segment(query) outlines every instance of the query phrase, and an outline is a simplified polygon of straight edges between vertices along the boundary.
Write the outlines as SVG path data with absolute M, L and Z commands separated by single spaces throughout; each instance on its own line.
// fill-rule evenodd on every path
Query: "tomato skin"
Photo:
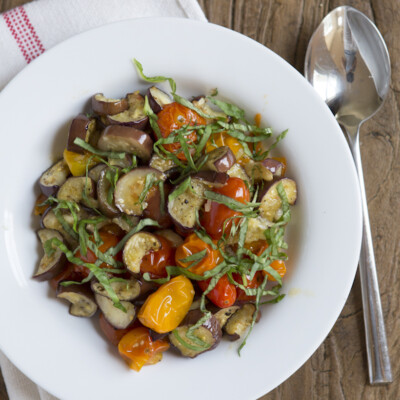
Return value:
M 206 125 L 206 120 L 194 111 L 178 103 L 174 102 L 173 103 L 165 105 L 161 111 L 157 114 L 158 118 L 157 122 L 161 133 L 164 138 L 168 137 L 170 133 L 186 125 L 192 126 L 197 125 Z M 179 151 L 181 147 L 180 143 L 163 144 L 166 150 L 175 154 L 181 160 L 186 161 L 186 157 L 182 151 Z M 186 137 L 188 144 L 193 143 L 198 139 L 196 134 L 194 131 L 189 133 Z
M 161 243 L 161 249 L 155 252 L 151 252 L 143 257 L 141 263 L 140 267 L 140 271 L 142 274 L 146 272 L 150 274 L 151 278 L 157 278 L 166 277 L 167 273 L 165 267 L 168 266 L 175 265 L 175 250 L 169 241 L 163 237 L 159 235 L 155 235 Z
M 220 308 L 224 308 L 232 306 L 235 302 L 237 298 L 237 293 L 236 286 L 230 282 L 227 275 L 223 275 L 219 280 L 214 288 L 206 295 L 208 299 Z M 198 285 L 203 292 L 206 291 L 209 285 L 211 278 L 203 281 L 198 281 Z
M 202 215 L 201 222 L 202 225 L 210 236 L 215 240 L 221 239 L 224 229 L 224 223 L 227 221 L 225 225 L 225 234 L 228 235 L 232 226 L 232 219 L 228 220 L 230 218 L 241 216 L 242 213 L 233 210 L 222 204 L 213 201 L 209 211 L 204 211 Z M 223 187 L 219 188 L 214 188 L 213 192 L 221 194 L 236 200 L 242 203 L 250 202 L 250 193 L 245 183 L 241 178 L 231 177 Z M 235 224 L 239 221 L 236 219 Z
M 247 276 L 246 275 L 247 281 L 246 288 L 257 288 L 262 284 L 263 280 L 263 276 L 261 272 L 262 271 L 257 271 L 252 280 L 248 279 L 251 277 Z M 251 301 L 255 300 L 256 296 L 250 296 L 245 293 L 241 288 L 237 288 L 237 300 L 242 301 Z M 240 284 L 244 285 L 243 284 L 242 276 L 240 274 L 235 273 L 233 276 L 234 280 Z
M 187 237 L 183 243 L 177 248 L 175 256 L 175 261 L 178 266 L 185 268 L 189 268 L 190 271 L 199 275 L 203 275 L 205 271 L 211 270 L 222 261 L 222 256 L 219 250 L 214 250 L 210 245 L 206 243 L 202 240 L 194 233 Z M 205 256 L 200 262 L 193 266 L 189 267 L 190 263 L 184 263 L 180 260 L 204 250 L 208 251 Z
M 110 248 L 116 246 L 121 239 L 117 236 L 108 232 L 100 232 L 100 236 L 103 242 L 102 246 L 99 246 L 99 250 L 104 253 Z M 93 252 L 88 248 L 86 256 L 81 255 L 80 249 L 74 256 L 87 263 L 93 263 L 97 261 L 97 258 Z M 83 278 L 87 277 L 90 273 L 89 269 L 84 266 L 73 264 L 75 268 L 75 271 L 83 276 Z M 99 267 L 104 268 L 110 267 L 107 264 L 103 263 Z M 117 254 L 114 258 L 119 261 L 121 261 L 121 256 Z
M 194 293 L 193 285 L 189 279 L 180 275 L 173 278 L 168 282 L 164 284 L 153 293 L 147 297 L 138 314 L 138 318 L 142 324 L 158 333 L 164 333 L 169 332 L 176 328 L 182 321 L 188 312 L 193 301 Z
M 148 328 L 140 327 L 131 330 L 122 337 L 118 344 L 118 350 L 123 359 L 127 362 L 130 368 L 139 372 L 144 365 L 151 365 L 161 360 L 163 352 L 169 349 L 169 344 L 164 340 L 158 340 L 153 342 L 150 336 Z

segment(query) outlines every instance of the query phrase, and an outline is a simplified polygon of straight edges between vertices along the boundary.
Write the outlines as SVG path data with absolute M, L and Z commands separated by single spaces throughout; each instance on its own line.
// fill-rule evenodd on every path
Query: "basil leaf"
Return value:
M 80 138 L 76 138 L 73 143 L 92 153 L 99 156 L 104 157 L 108 157 L 117 159 L 121 159 L 125 158 L 126 153 L 122 152 L 118 152 L 102 151 L 95 148 L 81 139 Z
M 199 261 L 203 259 L 207 254 L 207 249 L 205 249 L 201 251 L 193 254 L 185 258 L 178 260 L 181 262 L 186 264 L 194 261 Z
M 235 118 L 239 120 L 243 120 L 245 118 L 245 114 L 244 110 L 233 104 L 221 101 L 211 96 L 207 96 L 207 99 L 217 106 L 227 115 Z
M 184 180 L 168 197 L 168 201 L 170 202 L 174 201 L 177 197 L 181 195 L 187 191 L 190 186 L 191 188 L 191 178 L 190 176 Z
M 211 119 L 214 117 L 205 113 L 194 105 L 193 103 L 186 99 L 176 94 L 174 94 L 173 97 L 175 101 L 176 102 L 194 111 L 198 114 L 204 118 Z

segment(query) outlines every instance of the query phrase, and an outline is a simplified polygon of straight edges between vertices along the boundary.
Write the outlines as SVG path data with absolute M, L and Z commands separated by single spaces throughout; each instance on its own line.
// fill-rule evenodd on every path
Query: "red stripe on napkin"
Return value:
M 20 6 L 9 11 L 3 14 L 6 24 L 17 43 L 27 63 L 29 63 L 45 51 L 45 50 L 35 30 L 32 25 L 26 12 L 23 6 Z

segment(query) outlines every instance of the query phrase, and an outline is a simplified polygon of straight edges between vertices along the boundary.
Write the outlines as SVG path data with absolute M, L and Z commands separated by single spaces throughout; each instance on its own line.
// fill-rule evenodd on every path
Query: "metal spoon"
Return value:
M 306 54 L 305 65 L 305 76 L 325 101 L 346 133 L 358 172 L 363 211 L 363 237 L 359 265 L 362 294 L 370 384 L 384 384 L 392 381 L 392 377 L 378 284 L 362 168 L 359 144 L 359 130 L 362 123 L 376 113 L 383 103 L 389 89 L 391 71 L 388 50 L 382 37 L 375 25 L 362 13 L 349 6 L 343 6 L 335 9 L 326 16 L 311 38 Z

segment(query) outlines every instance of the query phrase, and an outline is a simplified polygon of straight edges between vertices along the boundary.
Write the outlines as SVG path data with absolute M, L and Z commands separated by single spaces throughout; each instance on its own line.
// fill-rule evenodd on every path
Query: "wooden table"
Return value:
M 356 0 L 350 1 L 330 0 L 199 0 L 209 21 L 238 31 L 269 47 L 303 73 L 304 57 L 308 41 L 321 20 L 331 9 L 344 4 L 353 6 L 363 12 L 375 22 L 384 37 L 390 53 L 392 62 L 392 78 L 391 90 L 383 108 L 377 115 L 361 127 L 361 147 L 369 209 L 379 278 L 382 303 L 392 364 L 394 382 L 390 386 L 372 387 L 368 383 L 366 352 L 359 277 L 357 276 L 346 304 L 337 322 L 328 336 L 316 352 L 295 374 L 273 391 L 261 398 L 265 400 L 292 400 L 349 399 L 400 400 L 400 348 L 399 344 L 400 324 L 400 270 L 399 266 L 400 250 L 400 161 L 399 153 L 400 93 L 400 2 L 396 0 Z M 0 13 L 27 1 L 24 0 L 0 0 Z M 4 383 L 0 373 L 0 400 L 8 400 Z

